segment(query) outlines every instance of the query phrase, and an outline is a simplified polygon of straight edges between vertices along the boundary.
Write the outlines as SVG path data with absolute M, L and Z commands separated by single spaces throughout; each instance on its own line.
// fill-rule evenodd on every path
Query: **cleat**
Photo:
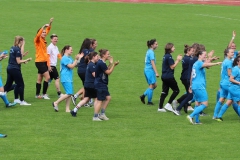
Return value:
M 199 114 L 201 115 L 199 116 L 207 116 L 209 115 L 203 112 Z
M 219 118 L 214 119 L 218 121 L 218 122 L 222 122 L 223 120 L 221 117 Z
M 45 94 L 41 97 L 44 99 L 49 100 L 50 99 L 47 94 Z
M 172 107 L 168 102 L 164 107 L 167 111 L 173 112 L 174 111 Z
M 98 117 L 99 119 L 104 120 L 109 120 L 108 116 L 107 118 L 105 114 L 100 114 Z
M 144 105 L 145 103 L 145 95 L 141 95 L 140 98 L 141 101 Z
M 75 107 L 76 105 L 76 99 L 74 95 L 72 95 L 71 98 L 72 102 L 74 105 Z
M 187 110 L 190 111 L 194 111 L 194 109 L 190 106 L 188 106 Z
M 22 102 L 18 99 L 16 99 L 15 98 L 14 103 L 16 103 L 20 104 Z
M 188 115 L 187 117 L 188 121 L 192 124 L 194 124 L 193 121 L 193 119 Z
M 180 116 L 180 111 L 176 110 L 173 111 L 173 112 L 175 115 Z
M 55 106 L 53 101 L 52 105 L 55 111 L 58 112 L 58 106 Z
M 178 104 L 177 100 L 173 100 L 172 105 L 173 109 L 176 110 Z
M 19 104 L 22 105 L 26 105 L 24 106 L 32 105 L 26 102 L 27 101 L 23 101 Z
M 93 119 L 91 120 L 96 121 L 103 121 L 98 117 L 93 117 Z
M 44 98 L 40 95 L 36 95 L 35 98 L 40 99 Z
M 4 134 L 0 134 L 0 138 L 4 138 L 8 136 Z
M 160 112 L 165 112 L 167 111 L 163 108 L 160 109 L 159 107 L 157 111 Z
M 72 109 L 70 112 L 73 117 L 76 117 L 77 113 L 78 112 L 74 112 Z
M 154 105 L 152 102 L 148 102 L 147 105 Z
M 84 107 L 92 107 L 88 104 L 90 103 L 86 103 L 85 105 L 84 103 Z
M 195 122 L 194 125 L 202 125 L 202 123 L 200 122 Z
M 14 102 L 12 103 L 10 103 L 6 105 L 7 108 L 10 107 L 14 106 L 18 103 Z

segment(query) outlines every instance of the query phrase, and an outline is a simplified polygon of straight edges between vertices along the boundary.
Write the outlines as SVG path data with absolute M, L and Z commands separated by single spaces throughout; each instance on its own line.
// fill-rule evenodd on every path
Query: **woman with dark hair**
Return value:
M 211 67 L 216 65 L 220 65 L 222 62 L 211 63 L 211 61 L 215 60 L 215 57 L 212 57 L 212 51 L 209 55 L 209 59 L 207 59 L 207 52 L 205 51 L 200 51 L 195 55 L 198 57 L 198 61 L 195 62 L 192 68 L 192 72 L 191 77 L 189 90 L 190 94 L 192 92 L 194 96 L 195 100 L 195 106 L 194 110 L 191 114 L 187 116 L 187 118 L 191 124 L 200 124 L 199 118 L 200 112 L 202 112 L 208 105 L 208 97 L 206 89 L 206 87 L 205 68 Z M 193 118 L 195 117 L 195 123 L 193 122 Z
M 180 79 L 185 88 L 186 92 L 186 93 L 176 100 L 175 99 L 172 103 L 174 109 L 180 114 L 180 111 L 182 107 L 181 105 L 178 109 L 176 109 L 178 104 L 182 104 L 181 103 L 187 96 L 189 92 L 188 91 L 189 86 L 188 75 L 189 63 L 190 59 L 194 52 L 194 51 L 193 47 L 188 45 L 184 45 L 184 54 L 185 54 L 182 60 L 182 70 Z
M 165 54 L 163 58 L 162 67 L 162 77 L 161 75 L 162 83 L 162 92 L 160 98 L 158 111 L 161 112 L 166 112 L 166 110 L 170 111 L 176 114 L 177 114 L 175 110 L 172 108 L 171 104 L 176 97 L 179 93 L 179 88 L 176 81 L 174 77 L 174 70 L 177 65 L 182 59 L 182 55 L 178 55 L 176 60 L 175 63 L 172 57 L 172 54 L 175 50 L 174 44 L 172 43 L 167 43 L 165 47 Z M 163 109 L 163 105 L 164 101 L 168 94 L 169 90 L 170 87 L 173 91 L 173 92 L 167 104 L 166 104 Z
M 152 101 L 153 91 L 157 86 L 156 79 L 156 77 L 160 77 L 159 76 L 156 66 L 156 60 L 154 50 L 158 47 L 158 43 L 157 43 L 156 39 L 152 39 L 148 41 L 147 40 L 147 45 L 148 49 L 146 53 L 145 59 L 145 63 L 144 74 L 147 82 L 149 86 L 145 92 L 140 97 L 141 102 L 144 104 L 145 104 L 145 96 L 149 97 L 148 98 L 148 102 L 147 105 L 153 105 Z
M 238 56 L 234 59 L 233 64 L 233 66 L 230 78 L 229 79 L 231 83 L 230 82 L 229 91 L 230 95 L 232 98 L 234 102 L 236 102 L 238 107 L 236 108 L 234 107 L 235 112 L 239 114 L 237 115 L 240 116 L 240 93 L 239 95 L 240 91 L 240 56 Z
M 38 72 L 38 73 L 36 85 L 36 94 L 35 98 L 37 98 L 50 99 L 46 93 L 47 93 L 48 85 L 50 78 L 49 70 L 51 70 L 50 62 L 49 60 L 49 56 L 47 52 L 47 43 L 45 39 L 47 35 L 50 31 L 52 22 L 53 22 L 53 18 L 51 18 L 49 24 L 45 24 L 43 27 L 38 30 L 37 34 L 34 39 L 34 43 L 36 51 L 35 57 L 36 55 L 35 64 L 36 68 L 37 66 Z M 40 95 L 41 88 L 41 84 L 43 79 L 44 76 L 43 88 L 42 95 Z
M 100 52 L 100 56 L 101 58 L 97 61 L 95 71 L 95 75 L 94 86 L 97 91 L 97 97 L 94 104 L 94 112 L 93 121 L 96 121 L 109 120 L 109 119 L 105 114 L 106 109 L 111 99 L 110 92 L 109 94 L 108 87 L 108 77 L 113 71 L 115 66 L 119 64 L 119 61 L 113 62 L 113 57 L 110 56 L 110 52 L 106 49 L 100 49 L 99 52 Z M 106 60 L 109 60 L 109 64 L 107 67 L 106 63 Z M 99 115 L 99 113 L 101 109 L 101 113 Z
M 224 56 L 225 58 L 223 62 L 222 63 L 221 72 L 220 89 L 220 97 L 215 106 L 213 117 L 213 119 L 215 119 L 219 121 L 220 121 L 224 120 L 222 118 L 223 115 L 231 104 L 232 104 L 232 98 L 228 95 L 229 91 L 229 87 L 230 83 L 229 78 L 231 74 L 232 70 L 233 63 L 232 59 L 234 55 L 234 50 L 232 49 L 227 49 L 226 51 L 225 49 Z M 226 102 L 223 106 L 223 103 L 225 100 L 226 99 L 228 100 Z M 233 106 L 235 106 L 234 103 Z
M 52 105 L 55 111 L 58 112 L 58 105 L 61 101 L 66 100 L 66 112 L 70 112 L 70 106 L 71 96 L 73 93 L 73 69 L 77 64 L 78 60 L 83 57 L 83 53 L 79 54 L 78 53 L 73 62 L 73 59 L 71 57 L 73 51 L 71 46 L 70 45 L 66 45 L 61 51 L 62 57 L 61 61 L 60 78 L 61 83 L 66 93 L 67 94 L 62 94 L 58 100 L 52 103 Z
M 85 63 L 89 64 L 87 66 L 86 72 L 84 85 L 84 89 L 85 91 L 83 100 L 81 100 L 71 112 L 72 116 L 75 117 L 77 117 L 76 116 L 78 109 L 88 102 L 91 98 L 95 98 L 94 99 L 97 97 L 97 93 L 95 88 L 94 88 L 95 70 L 95 63 L 99 60 L 98 53 L 96 52 L 91 52 L 90 54 L 85 57 Z
M 12 85 L 14 81 L 16 85 L 14 89 L 14 94 L 15 98 L 14 102 L 17 103 L 19 103 L 21 105 L 32 105 L 24 101 L 24 86 L 25 88 L 24 82 L 21 71 L 21 65 L 22 63 L 26 64 L 27 62 L 31 60 L 31 58 L 30 58 L 23 60 L 22 57 L 27 55 L 29 53 L 27 52 L 24 53 L 24 48 L 25 42 L 24 38 L 20 36 L 16 36 L 15 39 L 14 44 L 11 48 L 10 51 L 8 64 L 7 71 L 7 78 L 6 83 L 4 87 L 5 90 L 9 90 L 12 86 Z M 20 99 L 17 98 L 20 96 Z
M 85 60 L 85 56 L 87 56 L 90 52 L 92 46 L 92 42 L 91 39 L 87 38 L 86 37 L 83 42 L 79 51 L 79 54 L 83 53 L 84 56 L 80 59 L 78 65 L 77 64 L 78 70 L 78 76 L 79 76 L 81 80 L 83 85 L 84 85 L 85 77 L 85 76 L 87 65 L 84 60 Z M 81 88 L 78 92 L 71 97 L 72 99 L 73 104 L 76 105 L 76 100 L 78 96 L 79 96 L 81 92 L 82 93 L 84 94 L 84 88 Z

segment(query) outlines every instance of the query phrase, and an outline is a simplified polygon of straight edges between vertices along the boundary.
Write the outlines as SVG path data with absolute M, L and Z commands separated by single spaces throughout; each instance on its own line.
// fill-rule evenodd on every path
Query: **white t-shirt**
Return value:
M 58 47 L 54 45 L 51 43 L 47 48 L 47 52 L 50 56 L 50 66 L 56 66 L 57 65 L 57 61 L 58 57 L 57 56 L 59 53 Z

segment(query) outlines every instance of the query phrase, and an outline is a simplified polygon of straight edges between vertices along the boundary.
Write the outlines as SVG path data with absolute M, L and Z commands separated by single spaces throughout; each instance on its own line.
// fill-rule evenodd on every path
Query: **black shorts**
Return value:
M 94 88 L 86 88 L 84 87 L 85 92 L 84 97 L 95 98 L 97 97 L 97 90 Z
M 49 71 L 50 77 L 50 79 L 55 79 L 53 80 L 59 79 L 59 75 L 56 67 L 55 66 L 51 66 L 52 71 L 50 73 Z
M 110 96 L 110 94 L 108 90 L 109 89 L 96 89 L 97 91 L 97 100 L 102 101 L 106 100 L 106 97 L 109 96 Z
M 85 73 L 78 73 L 78 75 L 82 81 L 83 86 L 84 85 L 85 77 Z
M 35 66 L 36 66 L 38 70 L 38 74 L 42 74 L 48 71 L 48 69 L 47 62 L 35 62 Z

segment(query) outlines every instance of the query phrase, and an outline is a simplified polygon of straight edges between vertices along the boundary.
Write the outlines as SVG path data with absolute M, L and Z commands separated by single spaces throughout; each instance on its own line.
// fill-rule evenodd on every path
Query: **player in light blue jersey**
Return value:
M 158 79 L 159 75 L 156 66 L 156 60 L 154 50 L 158 47 L 158 43 L 157 43 L 156 39 L 152 39 L 148 41 L 147 40 L 147 45 L 148 49 L 146 53 L 145 59 L 145 63 L 144 74 L 146 79 L 149 86 L 143 94 L 143 95 L 140 96 L 140 99 L 143 104 L 145 104 L 145 96 L 149 97 L 148 98 L 148 102 L 147 105 L 153 105 L 152 101 L 153 91 L 157 86 L 156 80 L 156 76 Z
M 79 54 L 76 55 L 75 60 L 73 60 L 71 56 L 73 51 L 72 47 L 69 45 L 65 45 L 61 51 L 62 57 L 60 64 L 61 64 L 60 69 L 60 80 L 63 87 L 66 93 L 61 95 L 59 98 L 59 99 L 52 103 L 52 105 L 55 111 L 57 112 L 59 111 L 58 108 L 59 103 L 65 100 L 66 102 L 66 112 L 70 112 L 70 107 L 71 95 L 73 95 L 73 70 L 78 63 L 78 60 L 82 58 L 84 55 L 83 53 Z
M 189 92 L 193 92 L 193 95 L 195 99 L 195 108 L 193 112 L 189 115 L 188 114 L 187 118 L 191 124 L 197 124 L 201 124 L 199 120 L 199 115 L 208 105 L 208 97 L 206 89 L 206 83 L 205 70 L 204 68 L 213 66 L 218 65 L 220 65 L 222 62 L 211 63 L 212 61 L 217 59 L 217 57 L 212 57 L 212 55 L 208 54 L 209 59 L 205 58 L 207 57 L 207 52 L 205 51 L 199 51 L 196 56 L 198 57 L 198 61 L 195 62 L 192 68 L 192 71 L 190 83 Z M 193 122 L 193 118 L 195 117 L 195 123 Z M 213 54 L 212 52 L 209 53 Z
M 234 59 L 232 71 L 231 75 L 229 79 L 231 83 L 230 84 L 229 91 L 231 98 L 232 96 L 233 101 L 237 103 L 237 107 L 236 108 L 234 107 L 235 112 L 240 116 L 240 93 L 239 95 L 240 91 L 240 56 L 239 56 Z
M 232 37 L 232 38 L 229 43 L 226 49 L 225 48 L 225 52 L 227 49 L 233 49 L 234 51 L 234 56 L 232 58 L 232 62 L 234 59 L 235 58 L 239 55 L 240 55 L 240 51 L 236 50 L 236 43 L 235 45 L 234 40 L 236 36 L 236 32 L 234 31 L 233 30 Z M 220 88 L 217 93 L 217 103 L 220 97 Z
M 232 99 L 229 95 L 229 91 L 228 90 L 230 83 L 229 78 L 231 74 L 232 66 L 232 58 L 234 55 L 234 50 L 232 49 L 228 49 L 224 52 L 224 56 L 226 57 L 222 64 L 221 71 L 220 89 L 220 97 L 216 105 L 214 110 L 213 119 L 219 120 L 217 121 L 222 121 L 222 116 L 226 111 L 228 108 L 232 103 Z M 227 99 L 226 103 L 222 106 L 222 105 L 225 100 L 226 99 Z

